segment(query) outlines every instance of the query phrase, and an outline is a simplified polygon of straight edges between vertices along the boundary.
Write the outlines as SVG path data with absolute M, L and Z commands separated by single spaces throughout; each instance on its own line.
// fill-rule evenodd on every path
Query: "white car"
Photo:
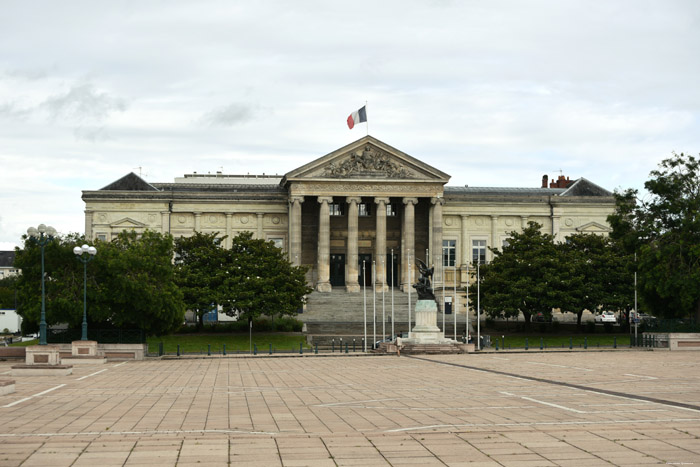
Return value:
M 616 323 L 617 321 L 615 314 L 611 311 L 605 311 L 600 314 L 596 315 L 594 318 L 594 322 L 599 323 Z

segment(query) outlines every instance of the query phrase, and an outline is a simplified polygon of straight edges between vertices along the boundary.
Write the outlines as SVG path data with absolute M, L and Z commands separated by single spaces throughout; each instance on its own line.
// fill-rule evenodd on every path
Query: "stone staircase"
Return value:
M 401 351 L 401 354 L 410 355 L 420 355 L 455 354 L 468 353 L 465 345 L 460 343 L 454 344 L 444 343 L 446 344 L 408 344 L 404 345 Z M 376 350 L 373 351 L 376 353 L 396 353 L 395 346 L 389 343 L 381 343 Z

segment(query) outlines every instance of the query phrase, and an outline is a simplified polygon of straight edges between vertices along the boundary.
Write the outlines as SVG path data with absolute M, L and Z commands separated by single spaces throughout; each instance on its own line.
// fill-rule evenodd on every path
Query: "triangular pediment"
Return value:
M 121 229 L 138 228 L 143 228 L 147 227 L 145 223 L 140 222 L 128 217 L 125 217 L 109 225 L 111 226 L 109 227 Z
M 101 191 L 105 190 L 116 191 L 157 191 L 159 190 L 137 175 L 132 172 L 102 188 Z
M 590 222 L 576 228 L 577 231 L 587 233 L 593 233 L 608 232 L 611 230 L 608 226 L 595 222 Z
M 582 196 L 603 196 L 608 197 L 613 195 L 611 192 L 588 180 L 582 177 L 577 180 L 563 192 L 559 196 L 565 197 Z
M 293 181 L 320 180 L 374 180 L 397 181 L 426 181 L 446 183 L 450 179 L 449 175 L 382 142 L 371 136 L 366 136 L 348 145 L 311 162 L 286 174 L 282 183 Z

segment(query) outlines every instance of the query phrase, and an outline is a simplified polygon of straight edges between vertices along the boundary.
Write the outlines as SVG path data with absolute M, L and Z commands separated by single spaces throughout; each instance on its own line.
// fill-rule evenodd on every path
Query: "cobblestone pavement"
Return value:
M 0 465 L 44 466 L 201 465 L 320 466 L 371 465 L 507 466 L 700 465 L 700 354 L 693 352 L 610 351 L 598 352 L 496 354 L 406 357 L 384 356 L 223 357 L 174 359 L 75 366 L 73 376 L 16 376 L 16 393 L 0 396 Z M 0 362 L 0 378 L 9 379 L 10 362 Z

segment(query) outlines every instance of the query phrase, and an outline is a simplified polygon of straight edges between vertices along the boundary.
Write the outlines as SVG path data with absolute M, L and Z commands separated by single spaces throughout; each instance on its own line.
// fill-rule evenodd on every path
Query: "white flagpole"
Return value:
M 480 335 L 480 258 L 477 264 L 477 345 L 477 350 L 481 350 Z
M 454 289 L 453 296 L 454 294 L 453 303 L 453 308 L 452 312 L 453 312 L 454 323 L 453 327 L 454 333 L 454 340 L 457 341 L 457 313 L 458 309 L 457 296 L 457 290 L 456 283 L 457 285 L 456 266 L 456 258 L 453 266 L 454 282 Z
M 368 122 L 367 107 L 367 102 L 366 100 L 365 106 L 365 110 L 366 122 L 365 120 L 366 126 L 366 131 L 367 137 L 369 133 L 368 126 Z
M 384 276 L 383 275 L 382 294 L 382 340 L 384 341 L 386 340 L 385 317 L 385 298 L 386 276 L 385 261 L 386 260 L 382 259 L 382 263 Z
M 466 327 L 465 334 L 467 337 L 467 342 L 468 344 L 469 334 L 469 294 L 470 273 L 469 270 L 469 263 L 466 264 L 467 268 L 467 273 L 466 296 Z
M 409 339 L 411 336 L 411 300 L 412 278 L 412 269 L 410 261 L 410 251 L 407 250 L 407 261 L 408 269 L 407 267 L 408 275 L 408 333 Z
M 373 298 L 373 341 L 372 348 L 374 348 L 374 344 L 376 341 L 376 261 L 373 261 L 372 266 L 372 276 Z
M 394 304 L 394 266 L 393 251 L 393 247 L 391 250 L 391 287 L 392 285 L 391 292 L 391 316 L 392 322 L 391 331 L 392 333 L 391 336 L 393 340 L 396 336 L 395 332 L 395 328 L 394 321 L 395 323 Z
M 363 305 L 364 313 L 364 350 L 365 354 L 367 350 L 367 312 L 366 289 L 366 276 L 365 263 L 364 259 L 362 263 L 363 285 L 363 301 L 364 307 Z

